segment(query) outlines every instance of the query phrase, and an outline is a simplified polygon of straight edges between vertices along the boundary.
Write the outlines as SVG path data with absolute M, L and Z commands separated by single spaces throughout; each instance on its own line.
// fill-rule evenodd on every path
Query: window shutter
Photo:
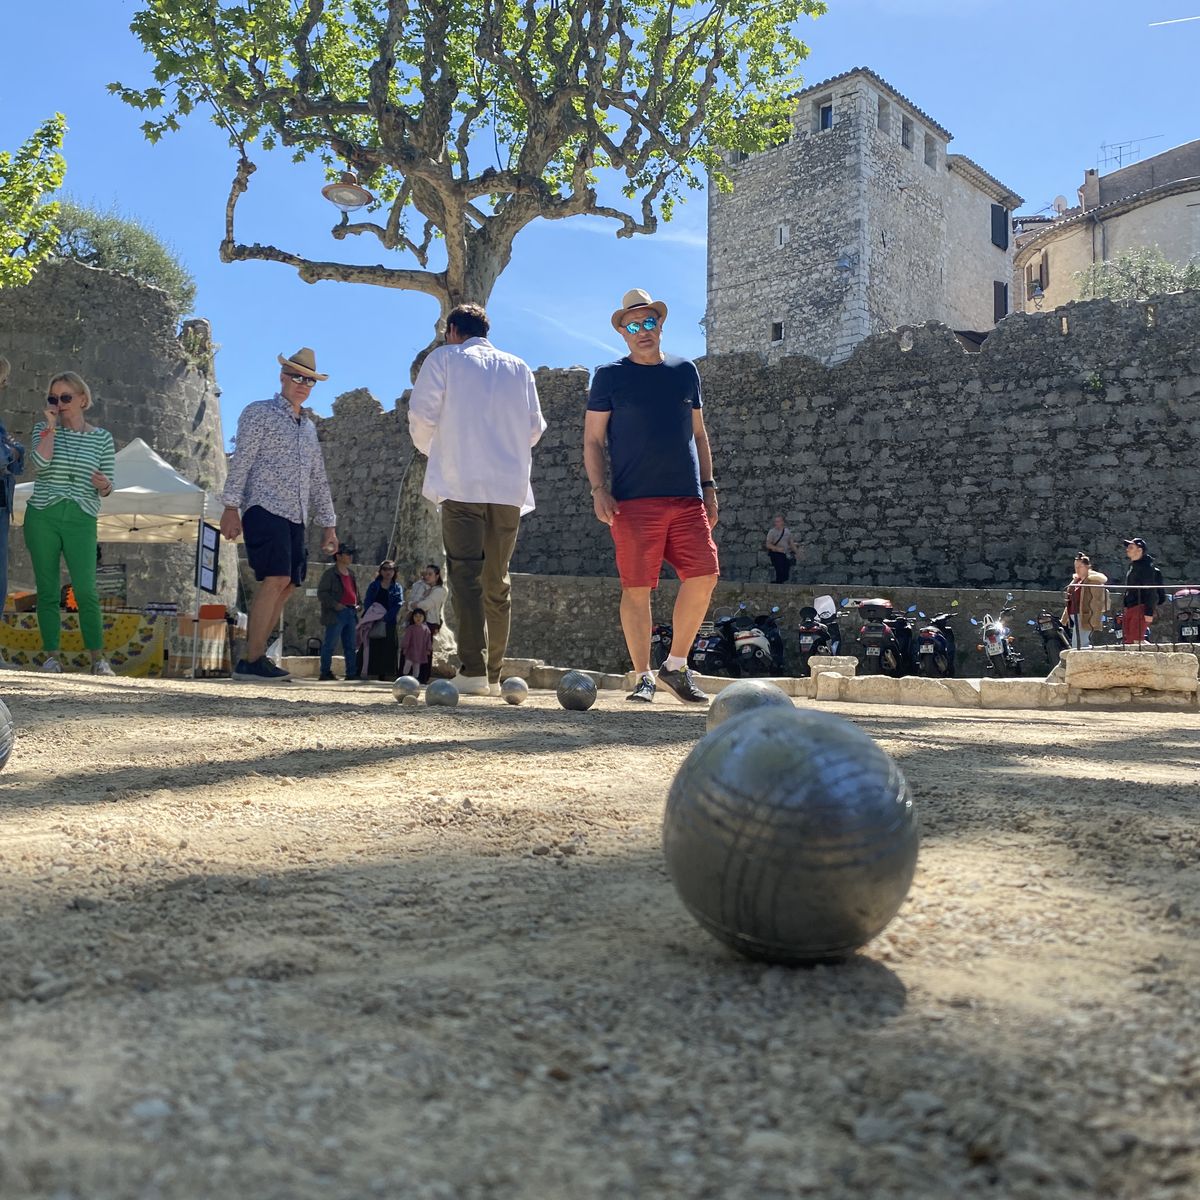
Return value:
M 991 240 L 993 244 L 1002 250 L 1007 251 L 1009 244 L 1009 219 L 1008 212 L 1002 205 L 992 204 L 991 209 Z
M 1000 281 L 994 281 L 994 321 L 998 322 L 1008 315 L 1008 285 Z
M 1039 279 L 1041 288 L 1044 292 L 1048 290 L 1050 281 L 1049 272 L 1048 253 L 1044 252 L 1041 257 L 1039 268 Z

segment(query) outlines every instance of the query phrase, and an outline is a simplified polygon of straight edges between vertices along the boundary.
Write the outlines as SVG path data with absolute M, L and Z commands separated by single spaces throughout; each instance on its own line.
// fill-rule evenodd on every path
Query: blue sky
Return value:
M 138 5 L 135 0 L 0 0 L 0 24 L 5 52 L 0 77 L 0 145 L 11 150 L 56 109 L 69 118 L 67 192 L 84 203 L 116 207 L 148 223 L 174 248 L 199 283 L 196 311 L 213 322 L 225 434 L 232 435 L 240 408 L 273 390 L 276 354 L 312 344 L 331 380 L 313 393 L 313 408 L 325 413 L 338 392 L 365 385 L 388 407 L 408 384 L 408 364 L 431 335 L 436 303 L 422 295 L 354 285 L 301 283 L 289 267 L 265 263 L 220 264 L 217 253 L 234 157 L 218 131 L 201 118 L 152 147 L 139 134 L 141 116 L 105 93 L 107 82 L 147 83 L 150 68 L 127 26 Z M 950 151 L 966 154 L 1027 199 L 1026 212 L 1044 209 L 1059 192 L 1071 199 L 1102 144 L 1161 135 L 1145 145 L 1149 154 L 1200 136 L 1194 82 L 1200 47 L 1200 21 L 1155 28 L 1149 22 L 1200 14 L 1200 0 L 1065 0 L 1033 6 L 1006 0 L 830 0 L 828 15 L 802 24 L 811 53 L 804 76 L 809 84 L 857 65 L 868 65 L 956 135 Z M 518 236 L 513 261 L 489 300 L 494 341 L 538 366 L 594 365 L 616 355 L 620 346 L 607 321 L 625 289 L 642 285 L 671 304 L 666 345 L 691 357 L 705 352 L 699 321 L 705 308 L 705 198 L 698 192 L 655 237 L 617 241 L 610 224 L 594 217 L 534 225 Z M 320 167 L 259 153 L 259 171 L 239 209 L 239 240 L 267 242 L 323 258 L 356 251 L 358 261 L 381 262 L 381 247 L 334 242 L 327 233 L 337 214 L 320 195 Z

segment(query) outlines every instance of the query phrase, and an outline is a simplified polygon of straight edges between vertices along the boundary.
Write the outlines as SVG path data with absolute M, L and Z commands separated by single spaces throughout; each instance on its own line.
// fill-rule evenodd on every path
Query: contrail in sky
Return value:
M 1163 26 L 1200 20 L 1200 16 L 1189 17 L 1160 21 L 1150 23 L 1149 27 Z

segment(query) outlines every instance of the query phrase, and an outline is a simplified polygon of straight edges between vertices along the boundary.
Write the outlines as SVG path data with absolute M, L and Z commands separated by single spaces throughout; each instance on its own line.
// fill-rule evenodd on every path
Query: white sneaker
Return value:
M 116 673 L 106 659 L 99 659 L 93 664 L 91 673 L 96 676 L 101 676 L 114 677 Z
M 480 676 L 468 676 L 460 674 L 453 681 L 455 687 L 460 694 L 486 696 L 490 695 L 490 685 L 486 675 Z
M 55 673 L 63 673 L 63 668 L 56 658 L 52 656 L 46 659 L 40 668 L 42 672 Z
M 500 697 L 502 694 L 500 682 L 489 682 L 489 690 L 488 694 L 493 697 Z

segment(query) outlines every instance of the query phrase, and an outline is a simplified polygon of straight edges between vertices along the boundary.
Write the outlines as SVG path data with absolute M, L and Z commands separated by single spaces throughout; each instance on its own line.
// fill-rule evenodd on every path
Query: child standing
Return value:
M 432 632 L 426 623 L 424 610 L 418 607 L 412 610 L 401 644 L 401 652 L 403 660 L 403 674 L 415 676 L 423 684 L 429 681 L 431 670 L 433 637 Z

